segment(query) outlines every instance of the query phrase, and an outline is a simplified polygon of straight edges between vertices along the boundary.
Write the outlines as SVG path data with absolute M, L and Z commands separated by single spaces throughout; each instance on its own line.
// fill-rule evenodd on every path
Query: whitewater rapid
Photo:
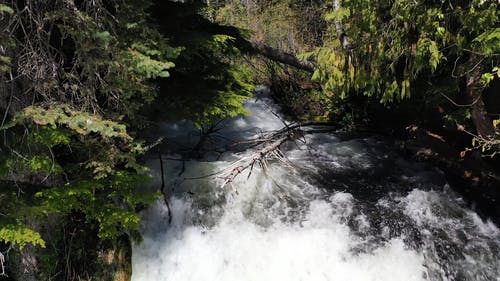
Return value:
M 458 280 L 500 280 L 500 231 L 493 223 L 483 220 L 472 210 L 449 187 L 441 173 L 404 159 L 387 140 L 376 138 L 349 139 L 333 133 L 318 133 L 304 136 L 300 141 L 288 143 L 281 148 L 286 159 L 269 159 L 266 170 L 256 165 L 248 178 L 248 170 L 226 186 L 219 173 L 230 168 L 237 161 L 252 154 L 252 150 L 209 157 L 202 161 L 175 161 L 180 155 L 164 155 L 165 177 L 171 195 L 172 223 L 168 225 L 166 207 L 160 202 L 144 212 L 143 242 L 133 244 L 132 281 L 170 280 L 175 281 L 299 281 L 334 280 L 351 281 Z M 265 96 L 248 101 L 246 106 L 252 115 L 227 121 L 220 133 L 220 143 L 250 139 L 266 131 L 280 129 L 285 125 L 277 116 L 278 108 Z M 187 145 L 197 143 L 187 124 L 163 124 L 159 132 L 177 142 Z M 151 159 L 149 164 L 155 177 L 160 178 L 157 159 Z

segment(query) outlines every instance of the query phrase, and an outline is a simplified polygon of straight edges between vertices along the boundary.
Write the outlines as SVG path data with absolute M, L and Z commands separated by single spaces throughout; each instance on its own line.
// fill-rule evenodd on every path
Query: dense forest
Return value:
M 140 188 L 153 180 L 145 164 L 146 155 L 158 153 L 159 144 L 170 136 L 154 139 L 145 137 L 145 132 L 165 121 L 189 120 L 200 133 L 200 144 L 220 120 L 252 114 L 243 106 L 258 85 L 269 85 L 274 101 L 281 106 L 284 119 L 297 124 L 327 124 L 353 134 L 386 136 L 396 139 L 408 156 L 443 170 L 455 189 L 493 221 L 500 222 L 500 154 L 500 3 L 496 0 L 385 1 L 381 0 L 215 0 L 211 1 L 111 0 L 4 0 L 0 2 L 0 274 L 0 280 L 131 280 L 131 241 L 141 242 L 141 212 L 160 198 L 168 204 L 169 197 L 162 192 L 151 192 Z M 197 145 L 185 157 L 203 158 L 203 145 Z

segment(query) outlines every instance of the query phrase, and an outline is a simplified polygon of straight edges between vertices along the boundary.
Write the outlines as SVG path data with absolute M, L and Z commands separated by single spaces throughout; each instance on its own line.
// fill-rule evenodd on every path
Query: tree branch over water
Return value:
M 251 148 L 252 146 L 252 141 L 262 148 L 253 153 L 249 156 L 243 158 L 233 165 L 237 165 L 229 171 L 229 172 L 222 176 L 225 185 L 234 181 L 234 179 L 244 171 L 249 169 L 249 173 L 247 178 L 249 178 L 256 163 L 264 169 L 267 167 L 266 159 L 273 156 L 279 159 L 283 159 L 284 157 L 280 149 L 281 146 L 288 141 L 296 140 L 304 136 L 304 135 L 318 132 L 318 128 L 313 127 L 324 127 L 319 129 L 320 132 L 324 132 L 327 126 L 330 132 L 339 128 L 335 123 L 310 122 L 305 123 L 299 123 L 286 126 L 281 129 L 248 142 Z M 309 129 L 304 129 L 305 127 L 309 127 Z
M 249 42 L 250 45 L 255 52 L 262 55 L 271 60 L 289 65 L 309 72 L 314 72 L 316 65 L 314 62 L 306 60 L 302 60 L 298 58 L 294 55 L 283 51 L 279 49 L 271 47 L 262 43 L 254 42 Z

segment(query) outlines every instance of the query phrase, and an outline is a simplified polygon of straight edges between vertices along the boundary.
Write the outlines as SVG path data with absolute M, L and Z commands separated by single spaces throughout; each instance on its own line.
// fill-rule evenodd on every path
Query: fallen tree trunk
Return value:
M 302 123 L 287 124 L 281 129 L 263 133 L 260 137 L 244 141 L 239 141 L 227 146 L 227 151 L 235 152 L 240 151 L 255 150 L 251 155 L 244 157 L 221 170 L 209 174 L 192 177 L 185 177 L 181 180 L 196 180 L 208 178 L 216 178 L 224 180 L 224 186 L 234 181 L 236 177 L 246 170 L 250 170 L 248 176 L 249 178 L 256 163 L 266 170 L 266 161 L 269 157 L 273 156 L 278 159 L 284 161 L 284 156 L 279 148 L 288 141 L 298 140 L 309 134 L 330 132 L 338 130 L 340 127 L 337 123 L 323 122 L 306 122 Z M 166 193 L 164 180 L 162 175 L 162 184 L 160 190 L 165 196 Z M 160 152 L 160 161 L 164 160 Z M 163 176 L 163 169 L 161 164 L 160 166 Z M 168 159 L 171 160 L 183 160 L 181 159 Z M 301 142 L 306 143 L 304 138 Z M 164 202 L 169 207 L 167 201 Z M 182 173 L 178 175 L 180 177 Z
M 224 180 L 224 185 L 232 182 L 239 175 L 244 171 L 250 169 L 248 176 L 249 178 L 255 164 L 258 164 L 265 169 L 266 167 L 266 160 L 268 157 L 273 155 L 282 160 L 284 157 L 280 150 L 281 146 L 288 141 L 292 141 L 300 138 L 307 134 L 315 133 L 317 130 L 305 130 L 304 127 L 320 127 L 321 131 L 324 132 L 324 127 L 329 127 L 333 130 L 338 129 L 337 124 L 316 122 L 309 122 L 307 123 L 290 124 L 279 130 L 273 132 L 258 139 L 252 140 L 255 143 L 262 148 L 258 150 L 248 157 L 246 157 L 235 163 L 235 167 L 230 170 L 222 177 Z M 251 144 L 250 147 L 254 147 Z
M 285 64 L 310 72 L 314 72 L 317 65 L 313 61 L 303 60 L 298 58 L 294 55 L 258 42 L 248 42 L 251 48 L 254 52 L 264 56 L 269 59 L 277 62 Z M 351 51 L 353 47 L 345 30 L 344 26 L 341 21 L 337 19 L 333 21 L 334 23 L 337 35 L 341 43 L 342 47 L 345 51 Z M 341 0 L 333 0 L 333 10 L 336 12 L 340 10 L 341 6 Z
M 240 174 L 245 170 L 250 169 L 249 176 L 250 176 L 253 168 L 256 163 L 258 163 L 262 166 L 265 166 L 264 162 L 266 157 L 273 152 L 277 151 L 283 143 L 284 143 L 291 138 L 289 136 L 285 136 L 280 138 L 256 152 L 250 157 L 245 159 L 236 167 L 231 170 L 229 174 L 223 177 L 225 181 L 224 184 L 225 185 L 231 182 Z
M 253 51 L 273 61 L 274 61 L 292 66 L 309 72 L 314 72 L 316 65 L 315 63 L 307 60 L 302 60 L 296 57 L 295 55 L 285 52 L 282 50 L 271 47 L 262 43 L 253 42 L 249 42 L 251 47 Z

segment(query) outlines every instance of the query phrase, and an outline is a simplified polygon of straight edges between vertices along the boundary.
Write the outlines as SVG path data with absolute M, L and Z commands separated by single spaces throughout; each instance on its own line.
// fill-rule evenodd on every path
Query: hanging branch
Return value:
M 169 202 L 168 201 L 168 197 L 165 191 L 165 187 L 164 170 L 163 161 L 161 152 L 159 152 L 160 167 L 161 177 L 161 187 L 160 189 L 163 196 L 164 202 L 167 208 L 169 217 L 168 219 L 168 223 L 171 224 L 172 218 L 172 214 Z

